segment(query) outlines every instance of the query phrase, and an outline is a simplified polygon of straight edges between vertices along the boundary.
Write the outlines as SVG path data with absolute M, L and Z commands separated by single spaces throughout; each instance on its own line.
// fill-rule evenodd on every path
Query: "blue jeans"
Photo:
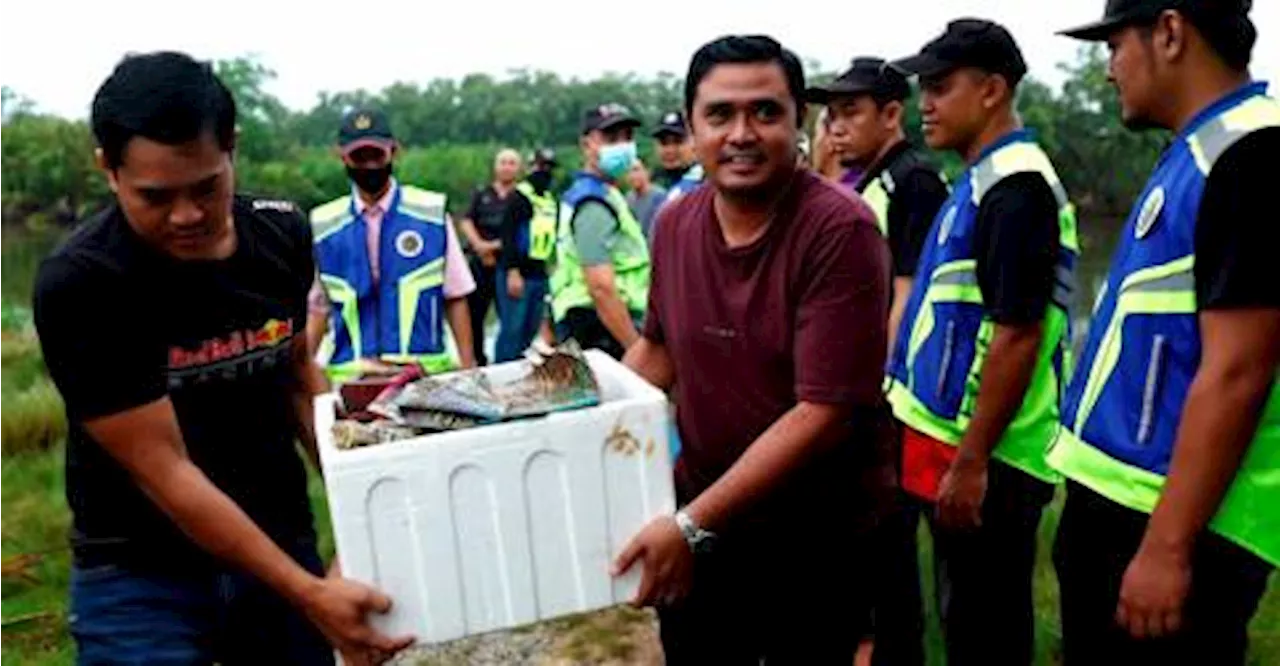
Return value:
M 325 639 L 299 611 L 256 579 L 240 572 L 191 566 L 191 571 L 163 573 L 115 564 L 96 564 L 88 567 L 72 566 L 70 629 L 78 648 L 78 665 L 135 664 L 187 665 L 220 663 L 225 665 L 273 663 L 328 666 L 334 664 L 334 652 Z M 288 544 L 284 549 L 308 570 L 322 576 L 323 566 L 312 542 Z
M 545 298 L 548 288 L 548 279 L 544 276 L 524 276 L 525 289 L 521 298 L 515 300 L 509 296 L 507 285 L 507 270 L 496 271 L 495 283 L 497 307 L 500 325 L 495 347 L 496 362 L 506 362 L 519 359 L 537 334 L 540 325 L 547 313 Z

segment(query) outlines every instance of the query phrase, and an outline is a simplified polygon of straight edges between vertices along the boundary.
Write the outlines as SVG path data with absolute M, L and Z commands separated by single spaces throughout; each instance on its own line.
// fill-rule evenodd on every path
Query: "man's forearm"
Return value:
M 1183 411 L 1167 479 L 1159 501 L 1148 524 L 1143 544 L 1189 555 L 1196 538 L 1216 512 L 1240 465 L 1258 425 L 1261 404 L 1265 399 L 1271 382 L 1249 382 L 1246 377 L 1201 373 L 1193 379 Z
M 960 444 L 959 457 L 969 461 L 986 462 L 1021 406 L 1033 375 L 1043 334 L 1042 324 L 1014 327 L 997 325 L 981 373 L 981 380 L 974 414 Z
M 224 493 L 220 490 L 189 460 L 183 459 L 167 472 L 142 487 L 152 499 L 196 544 L 209 553 L 246 571 L 298 606 L 303 606 L 311 589 L 320 580 L 304 569 L 282 550 Z
M 589 290 L 595 305 L 597 314 L 602 323 L 610 333 L 624 348 L 628 348 L 638 339 L 639 335 L 629 310 L 613 286 L 609 284 L 607 288 L 592 286 Z
M 445 306 L 446 318 L 454 337 L 459 357 L 459 363 L 462 368 L 471 368 L 475 366 L 475 361 L 473 345 L 473 336 L 469 310 L 466 298 L 446 299 Z
M 899 328 L 905 312 L 907 300 L 909 299 L 912 286 L 912 277 L 894 277 L 893 282 L 893 296 L 889 315 L 887 332 L 889 353 L 892 354 Z
M 726 473 L 696 498 L 686 509 L 695 523 L 714 532 L 741 512 L 754 500 L 766 496 L 815 453 L 840 441 L 845 434 L 844 424 L 847 419 L 847 410 L 828 405 L 801 402 L 787 412 L 750 445 Z
M 652 341 L 642 336 L 628 350 L 624 356 L 623 363 L 651 384 L 664 391 L 669 391 L 674 384 L 674 368 L 669 355 L 664 345 Z

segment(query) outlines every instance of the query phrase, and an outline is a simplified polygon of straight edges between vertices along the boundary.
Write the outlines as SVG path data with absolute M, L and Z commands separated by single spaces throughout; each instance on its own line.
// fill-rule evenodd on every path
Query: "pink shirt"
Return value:
M 462 298 L 474 292 L 476 285 L 464 256 L 450 217 L 446 213 L 446 249 L 443 291 L 446 299 Z M 353 191 L 352 195 L 357 214 L 363 217 L 367 228 L 366 243 L 374 283 L 379 280 L 379 258 L 381 223 L 395 196 L 399 184 L 392 180 L 392 186 L 383 197 L 370 206 Z M 314 315 L 327 316 L 330 311 L 330 304 L 317 273 L 309 297 L 309 309 Z

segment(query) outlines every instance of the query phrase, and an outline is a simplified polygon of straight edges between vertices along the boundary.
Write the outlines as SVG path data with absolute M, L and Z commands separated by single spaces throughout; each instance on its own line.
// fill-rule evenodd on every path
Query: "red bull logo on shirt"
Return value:
M 178 346 L 171 347 L 169 353 L 169 366 L 170 370 L 209 365 L 237 358 L 252 352 L 276 347 L 292 338 L 294 334 L 293 322 L 289 320 L 269 319 L 260 328 L 234 331 L 227 336 L 206 340 L 193 350 Z

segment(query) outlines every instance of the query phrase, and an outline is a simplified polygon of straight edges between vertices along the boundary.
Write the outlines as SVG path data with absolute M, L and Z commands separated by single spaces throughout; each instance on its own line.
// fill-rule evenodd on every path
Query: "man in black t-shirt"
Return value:
M 1065 32 L 1067 36 L 1108 44 L 1122 119 L 1129 128 L 1164 128 L 1177 133 L 1155 166 L 1124 227 L 1074 375 L 1064 395 L 1063 427 L 1049 460 L 1068 477 L 1066 499 L 1054 547 L 1054 562 L 1061 585 L 1064 655 L 1068 664 L 1244 664 L 1248 650 L 1248 629 L 1280 556 L 1280 282 L 1275 266 L 1280 234 L 1272 201 L 1275 156 L 1280 149 L 1280 105 L 1248 71 L 1257 32 L 1248 15 L 1251 2 L 1236 0 L 1111 1 L 1101 21 Z
M 410 642 L 378 635 L 365 623 L 367 611 L 385 611 L 391 602 L 375 589 L 325 573 L 316 550 L 304 465 L 294 445 L 297 436 L 315 459 L 311 397 L 323 387 L 323 376 L 307 354 L 304 336 L 307 292 L 314 272 L 309 226 L 291 202 L 235 197 L 233 161 L 236 115 L 234 100 L 208 66 L 176 52 L 126 57 L 99 89 L 92 106 L 92 128 L 99 146 L 97 158 L 116 196 L 116 203 L 88 220 L 40 266 L 34 297 L 35 320 L 46 364 L 64 400 L 70 429 L 66 457 L 66 494 L 73 516 L 70 626 L 82 663 L 333 663 L 331 643 L 351 660 L 381 660 Z
M 806 92 L 807 101 L 827 107 L 827 139 L 843 167 L 857 169 L 862 174 L 854 186 L 876 214 L 878 225 L 890 245 L 893 270 L 893 297 L 888 319 L 890 349 L 904 312 L 923 245 L 937 213 L 948 197 L 948 189 L 938 170 L 923 152 L 909 143 L 902 128 L 904 105 L 911 92 L 906 76 L 879 58 L 861 57 L 853 60 L 850 68 L 828 85 L 811 87 Z M 901 496 L 886 511 L 877 528 L 874 597 L 874 661 L 878 664 L 909 666 L 923 663 L 923 611 L 919 603 L 918 578 L 915 566 L 902 566 L 901 562 L 914 561 L 919 505 Z M 892 446 L 884 469 L 894 469 L 900 452 Z
M 500 327 L 495 346 L 495 360 L 500 363 L 518 359 L 538 333 L 548 315 L 547 309 L 548 277 L 545 262 L 553 256 L 558 212 L 558 201 L 551 189 L 557 161 L 553 149 L 543 148 L 535 152 L 530 161 L 532 169 L 525 181 L 517 185 L 505 212 L 502 225 L 497 298 Z
M 512 196 L 521 167 L 520 155 L 512 149 L 503 149 L 495 156 L 493 181 L 474 192 L 459 227 L 467 241 L 467 254 L 471 271 L 476 281 L 476 289 L 468 295 L 472 332 L 472 341 L 476 365 L 486 365 L 488 360 L 485 354 L 485 323 L 490 309 L 495 303 L 499 261 L 502 253 L 502 228 L 507 209 L 513 200 Z

